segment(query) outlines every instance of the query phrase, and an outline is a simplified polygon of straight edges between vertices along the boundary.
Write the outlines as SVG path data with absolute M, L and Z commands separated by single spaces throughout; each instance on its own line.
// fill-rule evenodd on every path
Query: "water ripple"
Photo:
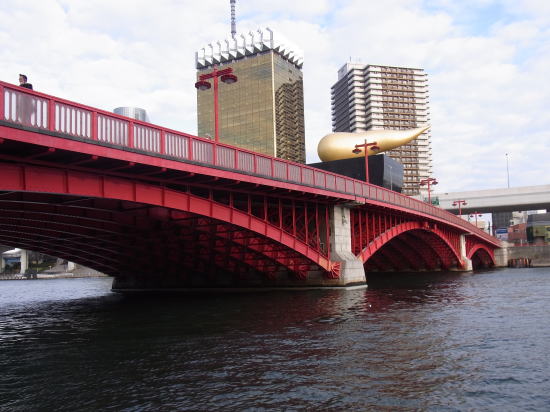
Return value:
M 547 308 L 550 301 L 550 271 L 546 269 L 508 269 L 471 275 L 454 273 L 383 275 L 369 278 L 369 290 L 327 290 L 234 295 L 128 298 L 110 293 L 107 279 L 79 279 L 48 281 L 0 281 L 0 411 L 53 410 L 162 411 L 185 410 L 377 410 L 406 411 L 427 410 L 547 410 L 550 403 L 550 319 Z

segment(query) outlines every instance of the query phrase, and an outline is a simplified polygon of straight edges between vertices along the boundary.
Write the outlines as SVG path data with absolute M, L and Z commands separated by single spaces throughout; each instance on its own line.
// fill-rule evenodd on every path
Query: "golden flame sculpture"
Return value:
M 367 142 L 377 142 L 376 146 L 380 149 L 375 151 L 369 148 L 368 155 L 373 155 L 399 147 L 411 141 L 430 128 L 429 126 L 419 128 L 403 130 L 371 130 L 363 132 L 351 133 L 342 132 L 332 133 L 327 135 L 321 139 L 318 145 L 318 152 L 319 158 L 323 161 L 329 161 L 353 158 L 356 157 L 364 157 L 366 151 L 362 150 L 356 154 L 352 152 L 356 144 L 363 144 L 367 139 Z

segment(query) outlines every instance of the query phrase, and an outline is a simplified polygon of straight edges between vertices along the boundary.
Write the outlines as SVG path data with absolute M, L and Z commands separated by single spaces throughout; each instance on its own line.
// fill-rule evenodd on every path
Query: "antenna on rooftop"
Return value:
M 235 8 L 236 0 L 230 0 L 231 8 L 231 32 L 232 38 L 235 38 L 236 36 L 236 25 Z

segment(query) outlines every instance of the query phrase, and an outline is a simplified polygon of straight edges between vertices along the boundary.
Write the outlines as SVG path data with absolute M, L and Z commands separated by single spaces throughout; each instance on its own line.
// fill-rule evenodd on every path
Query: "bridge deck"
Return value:
M 68 168 L 93 167 L 102 172 L 139 174 L 140 178 L 160 180 L 168 183 L 201 176 L 207 183 L 226 184 L 226 178 L 238 184 L 244 183 L 253 188 L 259 187 L 299 192 L 306 196 L 323 196 L 336 202 L 355 202 L 359 204 L 372 204 L 415 213 L 457 228 L 464 232 L 473 234 L 496 246 L 501 246 L 498 240 L 471 224 L 442 209 L 398 193 L 347 177 L 313 168 L 308 166 L 253 152 L 122 116 L 9 84 L 0 81 L 0 143 L 4 142 L 1 157 L 8 161 L 17 160 L 18 143 L 38 145 L 46 148 L 46 152 L 40 151 L 26 156 L 27 160 L 38 164 L 47 156 L 61 158 Z

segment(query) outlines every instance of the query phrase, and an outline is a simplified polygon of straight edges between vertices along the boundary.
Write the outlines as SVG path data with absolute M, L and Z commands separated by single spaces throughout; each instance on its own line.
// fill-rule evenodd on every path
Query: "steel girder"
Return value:
M 112 213 L 115 217 L 112 221 L 72 215 L 72 220 L 67 221 L 75 206 L 58 205 L 50 194 L 50 202 L 41 202 L 43 209 L 52 208 L 58 212 L 39 212 L 28 210 L 36 206 L 36 199 L 25 199 L 25 194 L 15 192 L 9 200 L 4 195 L 0 200 L 0 205 L 9 206 L 0 209 L 0 236 L 5 243 L 14 244 L 24 240 L 27 248 L 50 254 L 56 254 L 84 264 L 78 255 L 82 255 L 88 266 L 95 267 L 100 263 L 107 273 L 117 274 L 126 267 L 119 262 L 134 262 L 125 271 L 164 267 L 163 263 L 149 264 L 158 256 L 163 256 L 162 262 L 168 262 L 181 255 L 186 264 L 192 268 L 199 266 L 201 261 L 223 263 L 220 267 L 236 267 L 236 263 L 227 263 L 228 259 L 245 264 L 268 275 L 285 267 L 289 268 L 299 277 L 303 277 L 301 272 L 313 266 L 311 262 L 284 246 L 245 230 L 198 216 L 182 219 L 180 213 L 172 225 L 167 221 L 152 220 L 171 215 L 161 208 L 127 208 L 125 212 Z M 92 198 L 86 210 L 96 212 L 99 207 Z M 146 221 L 143 211 L 148 211 L 150 220 Z M 196 265 L 190 265 L 191 256 L 197 260 Z M 117 210 L 117 203 L 112 203 L 111 210 Z M 101 225 L 110 225 L 110 230 L 103 229 Z M 219 257 L 225 254 L 225 261 Z M 244 271 L 239 267 L 239 274 Z M 110 207 L 104 204 L 100 207 Z
M 149 272 L 170 266 L 170 274 L 183 265 L 191 270 L 214 266 L 240 275 L 251 272 L 262 273 L 270 279 L 283 271 L 291 272 L 296 278 L 305 279 L 309 270 L 323 270 L 331 278 L 337 269 L 329 260 L 328 239 L 328 206 L 322 203 L 233 192 L 220 193 L 219 189 L 193 194 L 193 186 L 183 192 L 107 176 L 101 176 L 34 166 L 1 163 L 0 168 L 3 178 L 0 187 L 4 191 L 0 196 L 0 242 L 23 247 L 66 258 L 112 274 L 128 273 L 132 271 Z M 151 263 L 151 255 L 163 256 L 162 262 Z M 161 250 L 172 251 L 168 258 Z M 182 259 L 173 259 L 180 254 Z
M 420 219 L 416 216 L 381 208 L 364 206 L 353 209 L 350 214 L 352 230 L 352 251 L 363 260 L 367 269 L 379 270 L 384 267 L 393 270 L 403 270 L 407 268 L 418 270 L 422 268 L 432 270 L 439 268 L 447 269 L 454 266 L 463 264 L 460 254 L 460 233 L 450 228 L 442 227 L 436 223 Z
M 478 248 L 476 252 L 472 256 L 471 261 L 472 259 L 472 267 L 473 269 L 493 267 L 495 264 L 494 259 L 485 248 Z
M 474 263 L 478 264 L 478 266 L 489 267 L 495 266 L 494 249 L 485 243 L 476 238 L 471 236 L 466 236 L 466 256 L 471 259 L 474 266 L 475 267 Z
M 209 188 L 202 183 L 192 182 L 172 188 L 114 176 L 73 170 L 24 164 L 1 163 L 0 204 L 0 241 L 73 260 L 111 274 L 139 272 L 151 273 L 160 268 L 171 276 L 180 276 L 182 267 L 189 271 L 226 272 L 242 278 L 250 274 L 260 274 L 272 280 L 285 271 L 298 279 L 305 279 L 309 271 L 322 270 L 328 278 L 338 278 L 340 270 L 339 264 L 330 260 L 329 235 L 329 204 L 321 201 L 255 192 L 219 187 Z M 352 249 L 365 262 L 370 259 L 379 270 L 402 270 L 406 268 L 446 268 L 460 263 L 460 232 L 455 229 L 400 210 L 368 205 L 351 209 Z M 482 249 L 494 260 L 492 247 L 478 240 L 466 240 L 470 256 Z M 386 249 L 376 256 L 381 247 Z

